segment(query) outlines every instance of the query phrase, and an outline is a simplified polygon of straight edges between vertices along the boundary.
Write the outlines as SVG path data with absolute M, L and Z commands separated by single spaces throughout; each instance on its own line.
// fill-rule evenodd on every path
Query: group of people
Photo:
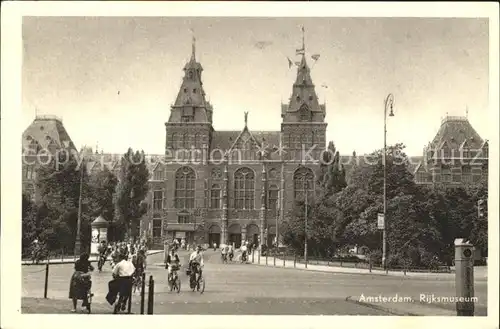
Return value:
M 109 244 L 102 240 L 98 248 L 99 256 L 98 266 L 100 271 L 105 263 L 108 256 L 111 255 L 112 274 L 113 278 L 108 284 L 109 290 L 106 299 L 111 305 L 115 304 L 117 296 L 120 296 L 118 303 L 115 306 L 115 312 L 120 309 L 124 310 L 125 306 L 130 294 L 135 277 L 141 276 L 146 267 L 147 251 L 145 242 L 131 243 L 118 242 Z M 73 307 L 72 312 L 76 312 L 77 304 L 77 300 L 83 300 L 82 307 L 90 308 L 89 299 L 91 296 L 90 291 L 92 284 L 90 272 L 94 269 L 89 260 L 89 254 L 83 253 L 75 263 L 74 270 L 70 283 L 69 297 L 73 302 Z
M 228 257 L 231 262 L 234 256 L 235 246 L 235 242 L 231 243 L 233 244 L 221 245 L 221 253 L 222 261 L 227 263 Z M 240 249 L 241 255 L 241 262 L 246 262 L 248 259 L 248 254 L 251 253 L 251 252 L 253 245 L 248 242 L 250 241 L 243 241 L 242 244 L 239 249 Z M 216 249 L 214 243 L 214 250 Z
M 202 251 L 203 250 L 202 246 L 197 246 L 194 252 L 190 254 L 187 272 L 190 278 L 190 287 L 192 288 L 195 286 L 197 278 L 196 277 L 198 274 L 198 277 L 202 275 L 202 270 L 204 266 L 203 254 Z M 167 279 L 170 285 L 175 277 L 173 274 L 181 268 L 180 259 L 177 252 L 178 248 L 178 245 L 174 243 L 170 248 L 170 252 L 166 258 L 165 267 L 167 270 Z

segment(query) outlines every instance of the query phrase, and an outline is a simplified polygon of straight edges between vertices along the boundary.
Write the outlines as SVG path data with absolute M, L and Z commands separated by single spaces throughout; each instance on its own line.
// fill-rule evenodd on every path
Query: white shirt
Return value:
M 246 245 L 242 245 L 244 246 L 241 246 L 240 250 L 243 252 L 248 250 L 247 249 Z
M 121 277 L 132 276 L 135 271 L 135 268 L 131 261 L 123 260 L 118 263 L 115 266 L 113 270 L 113 274 L 116 276 Z
M 198 252 L 196 251 L 192 253 L 190 257 L 190 261 L 194 261 L 199 263 L 202 267 L 203 265 L 203 255 L 200 251 L 200 253 L 196 253 Z

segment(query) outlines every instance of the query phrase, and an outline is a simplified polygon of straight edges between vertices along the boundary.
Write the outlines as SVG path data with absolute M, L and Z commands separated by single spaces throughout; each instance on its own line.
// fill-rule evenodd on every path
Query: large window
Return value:
M 470 183 L 472 182 L 472 178 L 471 169 L 469 166 L 463 166 L 462 169 L 462 182 L 466 183 Z
M 254 182 L 255 177 L 254 172 L 250 169 L 245 167 L 237 170 L 234 175 L 235 187 L 235 198 L 235 209 L 254 209 L 254 189 L 255 191 Z
M 221 190 L 220 185 L 216 184 L 213 184 L 211 190 L 211 199 L 210 197 L 211 202 L 210 207 L 214 209 L 220 209 L 221 207 Z
M 183 215 L 178 215 L 178 224 L 187 224 L 194 223 L 193 217 L 189 214 L 181 214 Z
M 305 167 L 301 167 L 295 171 L 294 176 L 294 195 L 296 199 L 301 199 L 305 197 L 305 190 L 309 198 L 313 195 L 314 187 L 314 175 L 311 169 Z
M 271 185 L 268 190 L 268 209 L 271 210 L 277 210 L 278 206 L 278 201 L 279 191 L 277 186 L 275 185 Z
M 158 169 L 154 171 L 153 176 L 153 180 L 158 181 L 163 181 L 165 178 L 165 173 L 163 169 Z
M 28 166 L 25 166 L 24 174 L 26 179 L 31 180 L 35 180 L 36 178 L 36 174 L 34 166 L 30 165 L 26 165 Z
M 195 192 L 195 174 L 194 170 L 188 167 L 183 167 L 177 170 L 175 180 L 175 207 L 178 209 L 190 209 L 194 208 Z
M 162 233 L 162 220 L 160 219 L 153 219 L 153 223 L 152 232 L 153 237 L 161 237 Z
M 163 191 L 159 190 L 153 192 L 153 209 L 156 210 L 162 210 L 163 208 Z

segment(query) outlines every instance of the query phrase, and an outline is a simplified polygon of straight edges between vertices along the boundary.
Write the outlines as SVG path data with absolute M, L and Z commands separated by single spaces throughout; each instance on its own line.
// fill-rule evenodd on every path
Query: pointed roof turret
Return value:
M 174 104 L 174 107 L 192 106 L 195 107 L 205 107 L 207 104 L 205 97 L 205 93 L 203 89 L 203 84 L 201 79 L 201 75 L 203 70 L 201 64 L 196 61 L 196 40 L 193 35 L 192 44 L 192 51 L 190 60 L 184 67 L 185 74 L 178 95 Z
M 282 116 L 286 117 L 287 113 L 301 111 L 306 113 L 300 117 L 305 118 L 311 117 L 305 121 L 310 121 L 314 122 L 323 121 L 325 114 L 325 105 L 319 103 L 318 97 L 315 91 L 315 86 L 311 77 L 311 71 L 307 63 L 305 49 L 304 32 L 304 28 L 302 28 L 302 47 L 296 50 L 296 54 L 301 56 L 301 60 L 297 64 L 297 74 L 295 82 L 293 85 L 292 92 L 288 105 L 282 104 Z M 321 114 L 319 117 L 315 114 Z M 305 114 L 310 113 L 310 116 Z

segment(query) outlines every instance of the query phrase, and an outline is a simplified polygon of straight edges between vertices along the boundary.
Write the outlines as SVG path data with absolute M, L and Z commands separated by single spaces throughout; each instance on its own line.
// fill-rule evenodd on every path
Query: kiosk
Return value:
M 94 220 L 91 224 L 92 235 L 91 246 L 91 254 L 98 254 L 98 248 L 101 241 L 106 241 L 107 243 L 107 232 L 109 224 L 110 223 L 101 216 L 100 216 Z

